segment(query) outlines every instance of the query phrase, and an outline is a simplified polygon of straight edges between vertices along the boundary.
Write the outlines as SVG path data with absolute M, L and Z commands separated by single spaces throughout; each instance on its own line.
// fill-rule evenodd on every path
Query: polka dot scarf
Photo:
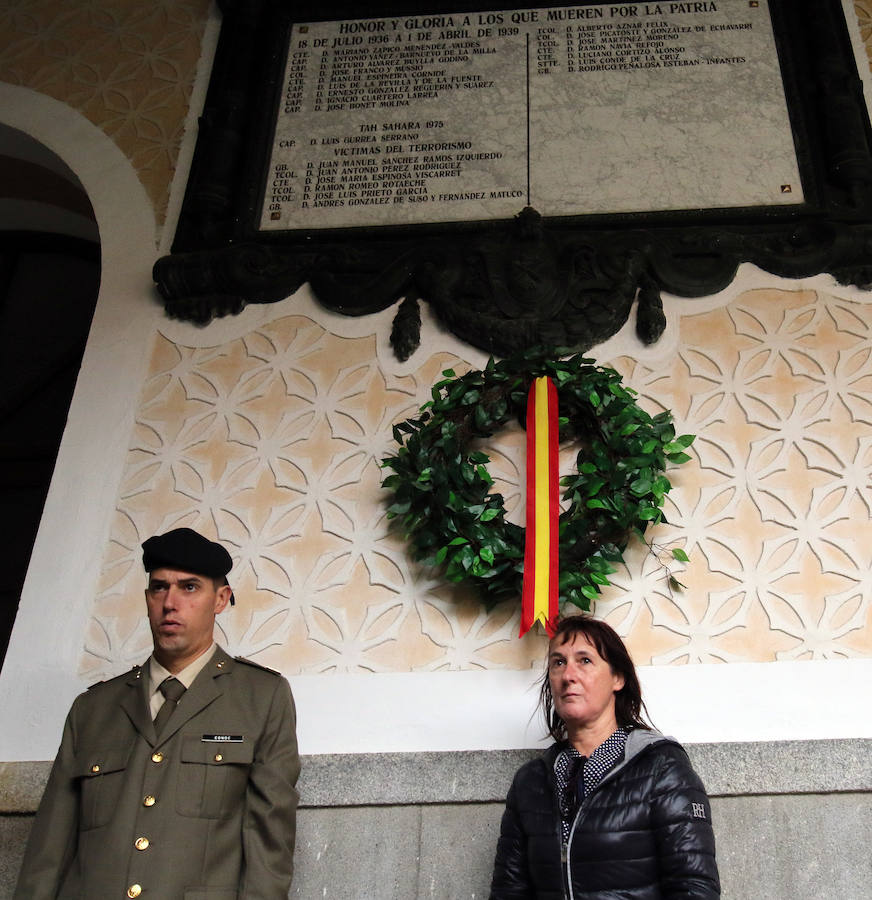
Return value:
M 567 747 L 559 753 L 554 765 L 557 799 L 560 812 L 563 844 L 567 843 L 579 803 L 588 796 L 599 784 L 608 771 L 623 758 L 629 728 L 620 728 L 593 751 L 590 757 L 585 757 L 572 747 Z

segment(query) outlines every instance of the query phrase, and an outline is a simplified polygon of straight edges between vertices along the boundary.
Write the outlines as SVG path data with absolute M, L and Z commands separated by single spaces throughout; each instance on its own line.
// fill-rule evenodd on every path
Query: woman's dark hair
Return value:
M 558 621 L 551 646 L 560 646 L 573 640 L 579 634 L 584 635 L 596 649 L 598 653 L 609 665 L 613 673 L 623 677 L 624 685 L 615 695 L 615 712 L 618 725 L 623 727 L 651 729 L 641 712 L 648 714 L 641 696 L 641 689 L 633 662 L 624 643 L 611 626 L 588 615 L 583 614 L 565 617 Z M 557 741 L 567 740 L 567 732 L 565 724 L 554 708 L 547 664 L 540 690 L 540 704 L 550 736 Z

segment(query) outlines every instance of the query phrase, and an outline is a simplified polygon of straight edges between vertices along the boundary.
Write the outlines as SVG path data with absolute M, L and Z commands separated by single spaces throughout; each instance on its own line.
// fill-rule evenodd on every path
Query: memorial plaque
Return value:
M 528 205 L 547 217 L 800 205 L 804 197 L 768 1 L 720 0 L 713 2 L 611 4 L 414 15 L 292 23 L 259 221 L 261 231 L 480 221 L 511 217 Z
M 703 296 L 723 290 L 746 261 L 787 279 L 829 272 L 842 284 L 872 285 L 872 131 L 842 0 L 721 0 L 678 2 L 505 5 L 502 0 L 378 0 L 364 9 L 350 0 L 326 0 L 303 9 L 284 0 L 221 2 L 223 21 L 172 251 L 154 265 L 154 276 L 169 315 L 202 323 L 250 304 L 282 300 L 308 281 L 321 304 L 345 315 L 367 315 L 398 303 L 390 339 L 398 358 L 406 359 L 419 343 L 421 301 L 459 338 L 500 356 L 537 345 L 587 350 L 611 336 L 633 315 L 640 341 L 655 342 L 665 328 L 664 295 Z

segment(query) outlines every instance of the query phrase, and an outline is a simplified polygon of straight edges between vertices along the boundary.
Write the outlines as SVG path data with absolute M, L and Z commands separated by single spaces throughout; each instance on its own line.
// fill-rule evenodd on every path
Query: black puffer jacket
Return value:
M 509 792 L 498 844 L 490 900 L 664 900 L 668 898 L 718 898 L 720 893 L 709 801 L 685 751 L 677 742 L 654 731 L 635 729 L 628 736 L 624 759 L 605 775 L 600 785 L 582 802 L 564 852 L 555 797 L 554 763 L 562 746 L 554 744 L 543 756 L 519 768 Z

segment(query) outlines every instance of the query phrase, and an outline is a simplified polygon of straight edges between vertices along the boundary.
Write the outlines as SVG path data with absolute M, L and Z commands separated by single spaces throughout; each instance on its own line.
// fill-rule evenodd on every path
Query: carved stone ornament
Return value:
M 428 226 L 365 227 L 315 231 L 259 232 L 254 224 L 262 199 L 272 111 L 262 98 L 282 77 L 290 15 L 282 4 L 223 2 L 224 21 L 173 251 L 156 263 L 153 275 L 169 316 L 204 324 L 214 317 L 237 313 L 247 304 L 279 301 L 308 281 L 320 303 L 332 311 L 357 317 L 398 304 L 391 340 L 398 358 L 405 359 L 419 346 L 419 300 L 428 302 L 445 326 L 464 341 L 501 357 L 539 344 L 586 350 L 617 332 L 633 312 L 639 339 L 651 344 L 666 327 L 660 292 L 687 297 L 710 295 L 728 286 L 743 261 L 789 279 L 829 273 L 841 283 L 866 288 L 872 283 L 872 141 L 861 87 L 839 0 L 770 0 L 806 202 L 795 206 L 614 215 L 544 217 L 527 205 L 513 219 Z M 341 19 L 346 7 L 331 4 L 321 18 Z

